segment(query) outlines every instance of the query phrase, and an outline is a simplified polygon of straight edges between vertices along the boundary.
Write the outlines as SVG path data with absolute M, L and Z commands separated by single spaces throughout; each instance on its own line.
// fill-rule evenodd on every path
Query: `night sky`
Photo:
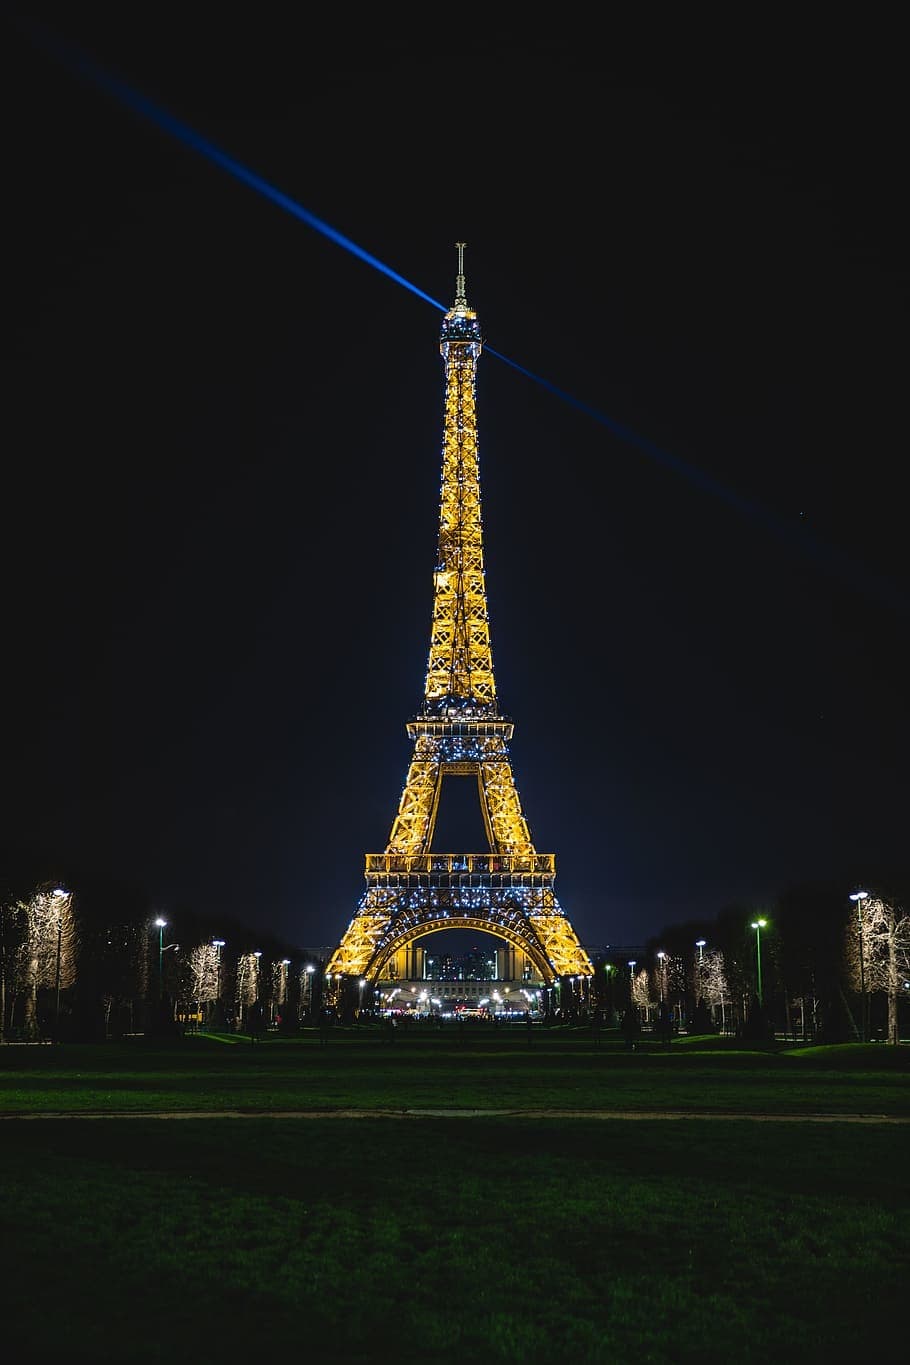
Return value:
M 910 885 L 906 436 L 907 345 L 906 80 L 896 74 L 896 34 L 857 30 L 801 47 L 772 33 L 659 34 L 635 47 L 592 34 L 440 39 L 388 30 L 334 32 L 131 5 L 92 15 L 37 4 L 51 34 L 4 24 L 6 375 L 2 545 L 4 600 L 2 844 L 11 860 L 35 850 L 74 874 L 139 883 L 162 912 L 224 913 L 309 948 L 338 943 L 363 891 L 363 854 L 384 849 L 412 752 L 403 726 L 423 700 L 436 546 L 444 386 L 437 307 L 226 171 L 74 68 L 77 50 L 445 308 L 454 300 L 457 239 L 466 241 L 467 294 L 486 337 L 477 388 L 488 602 L 500 706 L 515 720 L 512 766 L 537 850 L 556 853 L 558 898 L 586 945 L 638 943 L 671 923 L 765 902 L 799 881 Z M 445 788 L 436 848 L 482 851 L 479 809 Z

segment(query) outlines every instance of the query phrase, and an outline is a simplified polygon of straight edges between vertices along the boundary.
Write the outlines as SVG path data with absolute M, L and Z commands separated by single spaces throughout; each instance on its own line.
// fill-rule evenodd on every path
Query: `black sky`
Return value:
M 4 50 L 8 332 L 3 555 L 5 602 L 3 844 L 58 856 L 62 866 L 145 884 L 159 907 L 221 911 L 310 947 L 337 943 L 363 889 L 363 854 L 384 848 L 411 752 L 403 725 L 422 700 L 436 540 L 444 381 L 437 310 L 219 168 L 80 74 L 59 53 L 79 50 L 444 305 L 454 297 L 455 240 L 465 239 L 468 292 L 489 346 L 545 383 L 486 353 L 478 364 L 478 407 L 488 596 L 500 703 L 516 722 L 512 765 L 537 849 L 557 854 L 557 894 L 585 943 L 636 943 L 668 923 L 766 899 L 804 879 L 909 883 L 908 818 L 906 463 L 906 83 L 896 73 L 895 34 L 870 29 L 796 44 L 793 33 L 668 32 L 633 48 L 580 32 L 530 41 L 314 30 L 132 7 L 93 16 L 33 5 L 28 29 L 10 22 Z

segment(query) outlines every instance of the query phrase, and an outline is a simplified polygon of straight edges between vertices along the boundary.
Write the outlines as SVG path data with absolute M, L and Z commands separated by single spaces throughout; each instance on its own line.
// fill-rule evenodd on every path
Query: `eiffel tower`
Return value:
M 409 943 L 443 929 L 470 928 L 493 934 L 522 952 L 527 966 L 546 987 L 593 976 L 593 967 L 555 895 L 555 855 L 535 850 L 515 784 L 508 748 L 515 727 L 499 708 L 494 677 L 485 586 L 475 397 L 476 367 L 484 343 L 476 312 L 469 305 L 465 294 L 464 243 L 457 243 L 458 267 L 454 305 L 444 314 L 439 347 L 445 366 L 445 397 L 439 530 L 429 654 L 422 710 L 405 727 L 414 747 L 398 809 L 384 853 L 366 854 L 366 888 L 341 942 L 326 967 L 330 995 L 351 999 L 352 977 L 376 986 Z M 450 775 L 475 776 L 489 850 L 469 853 L 431 852 L 443 780 Z

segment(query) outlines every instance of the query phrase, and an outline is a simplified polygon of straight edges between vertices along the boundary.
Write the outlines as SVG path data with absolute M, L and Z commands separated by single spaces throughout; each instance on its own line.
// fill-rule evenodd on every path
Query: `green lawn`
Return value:
M 598 1044 L 583 1032 L 541 1031 L 529 1045 L 521 1032 L 477 1033 L 461 1044 L 450 1035 L 429 1033 L 385 1045 L 373 1031 L 337 1031 L 323 1048 L 314 1034 L 288 1041 L 274 1036 L 252 1046 L 247 1038 L 192 1035 L 169 1047 L 153 1046 L 138 1038 L 116 1046 L 6 1047 L 0 1055 L 0 1112 L 211 1110 L 299 1110 L 353 1108 L 387 1111 L 410 1109 L 556 1109 L 768 1113 L 866 1113 L 910 1116 L 910 1049 L 875 1045 L 783 1050 L 778 1052 L 744 1051 L 731 1041 L 686 1039 L 667 1050 L 647 1045 L 632 1054 L 608 1037 Z
M 634 1054 L 578 1037 L 452 1047 L 444 1039 L 384 1048 L 374 1037 L 338 1035 L 323 1049 L 316 1039 L 256 1044 L 191 1038 L 174 1047 L 3 1048 L 0 1054 L 3 1112 L 261 1109 L 372 1109 L 365 1118 L 66 1119 L 0 1122 L 3 1342 L 16 1362 L 227 1362 L 320 1354 L 330 1361 L 526 1362 L 680 1362 L 855 1361 L 897 1346 L 910 1264 L 908 1126 L 896 1123 L 708 1121 L 702 1118 L 404 1117 L 406 1108 L 602 1109 L 701 1113 L 816 1113 L 909 1115 L 904 1049 L 844 1049 L 771 1055 L 686 1049 Z

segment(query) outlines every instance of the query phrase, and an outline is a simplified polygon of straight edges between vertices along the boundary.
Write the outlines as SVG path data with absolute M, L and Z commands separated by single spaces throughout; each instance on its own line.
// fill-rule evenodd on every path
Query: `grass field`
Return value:
M 3 1340 L 17 1361 L 230 1361 L 318 1351 L 332 1361 L 623 1361 L 854 1361 L 899 1346 L 910 1257 L 910 1124 L 906 1048 L 856 1047 L 751 1053 L 696 1040 L 631 1055 L 607 1036 L 476 1037 L 463 1045 L 429 1035 L 388 1046 L 365 1032 L 287 1041 L 190 1038 L 164 1049 L 142 1043 L 0 1051 L 0 1114 L 46 1115 L 38 1121 L 1 1121 Z M 162 1122 L 151 1115 L 172 1111 L 247 1115 Z M 269 1118 L 270 1108 L 332 1117 Z M 752 1115 L 788 1115 L 788 1122 L 755 1122 Z M 104 1119 L 49 1117 L 65 1111 Z

